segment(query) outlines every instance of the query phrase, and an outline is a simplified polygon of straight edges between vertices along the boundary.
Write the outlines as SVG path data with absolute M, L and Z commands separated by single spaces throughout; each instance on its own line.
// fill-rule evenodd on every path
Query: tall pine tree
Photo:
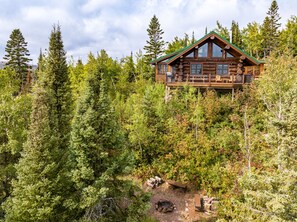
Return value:
M 231 26 L 231 37 L 232 43 L 241 48 L 242 48 L 242 37 L 241 32 L 239 28 L 238 22 L 235 22 L 233 19 Z
M 17 167 L 17 179 L 13 184 L 13 191 L 12 196 L 6 204 L 7 220 L 10 221 L 69 221 L 72 214 L 67 210 L 66 201 L 69 197 L 70 190 L 72 187 L 67 176 L 69 170 L 67 166 L 69 143 L 71 111 L 71 93 L 69 85 L 68 72 L 68 68 L 66 62 L 66 58 L 61 35 L 60 26 L 53 28 L 50 38 L 49 52 L 46 65 L 45 71 L 41 76 L 37 86 L 34 90 L 33 111 L 31 118 L 29 137 L 23 152 L 20 162 Z
M 279 45 L 279 29 L 281 24 L 279 23 L 280 17 L 278 10 L 279 8 L 277 3 L 276 0 L 273 0 L 265 18 L 262 27 L 263 44 L 262 46 L 264 50 L 264 56 L 269 56 L 272 51 L 276 49 Z
M 26 83 L 26 81 L 29 69 L 29 65 L 28 63 L 32 60 L 28 57 L 30 56 L 29 51 L 27 48 L 27 43 L 24 38 L 20 30 L 21 29 L 14 29 L 11 34 L 10 38 L 7 42 L 5 50 L 6 54 L 3 59 L 7 61 L 5 65 L 7 67 L 14 69 L 20 82 L 20 86 L 21 90 L 25 87 Z
M 165 42 L 164 41 L 162 36 L 164 33 L 160 26 L 160 24 L 158 18 L 154 15 L 151 20 L 149 26 L 149 28 L 147 29 L 149 40 L 147 41 L 147 45 L 143 47 L 146 52 L 146 54 L 145 54 L 148 59 L 148 61 L 150 61 L 159 57 L 164 51 Z

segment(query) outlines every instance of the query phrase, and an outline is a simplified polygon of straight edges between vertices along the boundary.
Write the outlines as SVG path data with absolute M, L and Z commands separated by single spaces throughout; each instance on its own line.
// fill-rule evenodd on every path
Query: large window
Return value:
M 226 64 L 218 64 L 217 67 L 217 75 L 224 76 L 224 75 L 228 75 L 228 65 Z
M 202 73 L 202 64 L 191 64 L 191 75 L 201 75 Z
M 213 44 L 212 53 L 212 57 L 222 57 L 222 48 L 217 45 L 214 43 Z
M 207 57 L 208 47 L 208 43 L 205 43 L 205 44 L 199 47 L 198 50 L 198 57 Z
M 193 58 L 194 56 L 194 51 L 193 51 L 187 55 L 186 58 Z
M 159 64 L 158 67 L 158 73 L 161 74 L 166 74 L 166 73 L 168 70 L 168 65 L 166 64 Z

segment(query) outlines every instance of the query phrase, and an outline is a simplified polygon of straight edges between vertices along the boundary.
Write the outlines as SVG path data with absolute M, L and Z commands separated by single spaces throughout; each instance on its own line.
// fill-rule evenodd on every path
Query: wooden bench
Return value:
M 175 181 L 171 180 L 168 180 L 167 183 L 174 188 L 179 188 L 184 190 L 185 192 L 187 189 L 187 185 L 180 182 Z

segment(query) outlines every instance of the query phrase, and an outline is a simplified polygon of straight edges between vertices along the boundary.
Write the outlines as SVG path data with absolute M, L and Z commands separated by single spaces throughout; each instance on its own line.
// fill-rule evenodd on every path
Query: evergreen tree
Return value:
M 134 63 L 133 58 L 133 54 L 131 51 L 131 55 L 127 57 L 126 58 L 125 64 L 123 68 L 125 70 L 127 78 L 127 81 L 130 82 L 130 83 L 135 81 L 136 77 L 136 72 Z
M 17 179 L 13 186 L 13 193 L 6 205 L 6 209 L 8 221 L 69 221 L 72 215 L 71 211 L 67 211 L 67 200 L 70 195 L 72 187 L 67 175 L 69 170 L 67 164 L 69 144 L 71 109 L 71 93 L 69 83 L 65 52 L 63 46 L 60 27 L 54 27 L 52 32 L 51 32 L 49 50 L 45 71 L 37 85 L 33 105 L 33 112 L 31 118 L 29 137 L 19 164 L 17 167 Z
M 42 71 L 44 70 L 44 56 L 42 50 L 43 49 L 40 49 L 39 58 L 38 56 L 37 70 L 41 72 Z
M 192 32 L 192 36 L 190 44 L 194 44 L 196 41 L 194 31 Z
M 277 3 L 276 0 L 273 0 L 265 18 L 262 26 L 263 46 L 264 52 L 264 56 L 269 56 L 271 52 L 272 51 L 276 49 L 279 45 L 279 29 L 281 24 L 279 23 L 280 17 L 278 13 L 279 8 Z
M 146 41 L 147 45 L 143 47 L 146 52 L 146 54 L 145 54 L 148 60 L 149 61 L 150 61 L 159 57 L 164 51 L 165 42 L 164 41 L 162 36 L 164 33 L 160 26 L 160 24 L 158 18 L 154 15 L 151 20 L 149 26 L 149 28 L 147 29 L 149 40 Z
M 116 176 L 122 173 L 127 164 L 122 157 L 123 140 L 110 105 L 107 88 L 103 75 L 100 71 L 100 64 L 97 69 L 88 74 L 84 93 L 80 98 L 76 110 L 72 128 L 71 139 L 71 146 L 73 165 L 71 174 L 76 190 L 74 195 L 74 205 L 77 210 L 77 215 L 91 221 L 98 221 L 98 219 L 108 218 L 113 221 L 121 221 L 123 216 L 116 211 L 116 205 L 112 204 L 119 201 L 122 197 L 127 195 L 125 189 L 123 189 L 124 181 L 119 182 Z M 103 204 L 106 208 L 100 211 Z
M 69 75 L 66 59 L 66 53 L 64 49 L 61 32 L 60 30 L 60 26 L 54 26 L 50 38 L 49 47 L 46 68 L 43 79 L 41 79 L 41 84 L 46 90 L 49 94 L 51 99 L 50 103 L 51 113 L 51 126 L 52 130 L 56 132 L 57 136 L 59 139 L 59 145 L 62 152 L 67 150 L 69 138 L 72 104 Z
M 52 221 L 56 218 L 59 219 L 56 209 L 60 203 L 62 197 L 54 195 L 57 184 L 56 175 L 57 162 L 53 161 L 52 155 L 57 152 L 57 148 L 54 144 L 55 139 L 52 135 L 53 132 L 50 128 L 49 105 L 48 107 L 49 98 L 46 92 L 41 88 L 35 88 L 34 93 L 30 128 L 28 134 L 28 140 L 24 148 L 23 154 L 17 167 L 17 180 L 13 182 L 13 190 L 12 195 L 5 204 L 6 212 L 6 221 Z
M 189 36 L 186 32 L 184 35 L 185 35 L 184 38 L 184 47 L 188 46 L 190 43 Z
M 231 26 L 231 37 L 232 43 L 241 48 L 242 48 L 242 38 L 241 31 L 240 31 L 238 23 L 233 20 Z
M 26 84 L 26 81 L 29 69 L 29 64 L 28 64 L 31 60 L 31 59 L 27 57 L 30 56 L 29 51 L 27 48 L 27 43 L 24 38 L 20 30 L 21 29 L 14 29 L 11 34 L 10 38 L 7 42 L 5 50 L 6 54 L 3 59 L 7 61 L 5 65 L 7 67 L 14 69 L 20 82 L 20 91 L 21 89 L 22 91 Z

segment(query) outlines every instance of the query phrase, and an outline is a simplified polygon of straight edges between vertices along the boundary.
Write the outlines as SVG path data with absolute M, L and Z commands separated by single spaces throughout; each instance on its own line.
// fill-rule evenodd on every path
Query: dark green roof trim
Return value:
M 206 39 L 210 36 L 212 32 L 211 32 L 207 34 L 198 40 L 194 42 L 195 43 L 188 45 L 190 46 L 187 46 L 180 50 L 182 51 L 173 58 L 172 59 L 170 62 L 174 60 L 180 56 L 183 55 L 183 54 L 186 50 L 191 48 L 197 44 L 197 43 L 202 41 L 204 38 Z
M 209 32 L 216 35 L 227 42 L 228 43 L 233 47 L 235 48 L 242 53 L 248 57 L 255 61 L 255 62 L 261 64 L 259 63 L 264 63 L 264 61 L 259 60 L 254 57 L 250 55 L 246 52 L 241 49 L 237 46 L 232 43 L 228 40 L 214 31 L 211 31 L 213 32 Z
M 212 31 L 207 34 L 192 44 L 174 52 L 160 57 L 150 62 L 153 63 L 151 64 L 167 59 L 166 63 L 167 62 L 170 63 L 177 59 L 179 57 L 184 54 L 187 50 L 192 48 L 204 40 L 205 40 L 212 35 L 216 35 L 218 37 L 223 40 L 241 53 L 246 56 L 251 60 L 257 64 L 265 63 L 263 62 L 265 61 L 258 60 L 254 57 L 250 55 L 223 37 L 214 31 Z
M 162 56 L 158 58 L 151 61 L 150 63 L 152 64 L 163 60 L 174 56 L 179 53 L 182 49 L 180 49 L 176 51 Z

